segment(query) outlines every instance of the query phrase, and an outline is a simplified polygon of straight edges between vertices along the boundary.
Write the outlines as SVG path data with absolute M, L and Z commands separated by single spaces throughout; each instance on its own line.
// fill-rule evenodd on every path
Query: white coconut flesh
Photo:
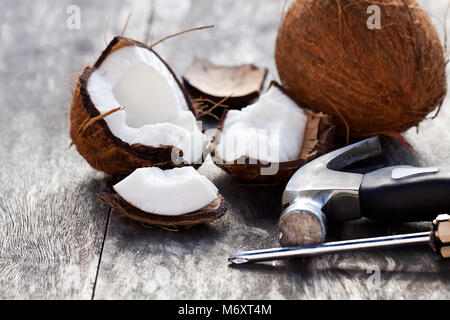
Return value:
M 216 200 L 218 196 L 218 190 L 211 181 L 201 175 L 193 167 L 187 167 L 164 170 L 154 167 L 136 169 L 133 173 L 117 184 L 113 186 L 114 190 L 126 201 L 135 207 L 145 212 L 159 215 L 174 216 L 186 214 L 201 209 Z
M 119 49 L 107 56 L 99 68 L 94 71 L 90 77 L 87 90 L 94 105 L 101 114 L 121 106 L 125 109 L 114 113 L 104 118 L 112 134 L 116 137 L 129 144 L 140 144 L 153 147 L 168 146 L 174 146 L 183 151 L 183 160 L 189 163 L 195 163 L 201 159 L 203 148 L 203 136 L 176 80 L 165 64 L 152 51 L 134 45 L 130 45 Z
M 232 110 L 227 113 L 222 130 L 222 135 L 219 143 L 216 148 L 216 153 L 219 157 L 227 162 L 232 162 L 243 157 L 272 163 L 289 161 L 297 159 L 302 149 L 305 129 L 307 122 L 307 116 L 302 109 L 276 86 L 272 86 L 265 94 L 263 94 L 257 102 L 240 110 Z

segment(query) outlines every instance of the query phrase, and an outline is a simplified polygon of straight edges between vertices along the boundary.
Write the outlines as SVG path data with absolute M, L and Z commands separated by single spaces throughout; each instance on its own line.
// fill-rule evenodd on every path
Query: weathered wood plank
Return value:
M 421 247 L 306 259 L 239 267 L 229 266 L 226 259 L 229 254 L 237 251 L 276 246 L 276 224 L 279 214 L 282 188 L 260 188 L 237 186 L 232 178 L 226 176 L 211 164 L 207 164 L 200 170 L 217 185 L 224 196 L 230 203 L 230 208 L 225 218 L 215 223 L 186 231 L 175 233 L 146 229 L 122 217 L 116 211 L 112 214 L 97 284 L 96 298 L 190 298 L 198 299 L 255 298 L 261 299 L 275 298 L 424 298 L 448 296 L 449 282 L 449 266 L 432 254 L 428 248 Z M 342 225 L 335 225 L 330 228 L 329 240 L 363 237 L 424 230 L 429 227 L 429 223 L 389 225 L 371 222 L 366 220 Z M 377 267 L 381 272 L 381 287 L 369 287 L 367 269 Z M 407 159 L 403 158 L 403 163 L 416 162 L 412 155 Z M 405 288 L 415 288 L 411 292 Z M 395 159 L 395 155 L 387 160 Z
M 109 210 L 97 202 L 96 193 L 106 188 L 105 176 L 94 172 L 78 154 L 74 148 L 69 150 L 68 117 L 71 95 L 66 75 L 81 71 L 83 65 L 93 62 L 94 54 L 101 52 L 104 46 L 103 39 L 107 17 L 111 16 L 111 31 L 120 32 L 130 8 L 139 9 L 143 13 L 130 23 L 129 31 L 143 35 L 148 3 L 137 1 L 108 1 L 107 5 L 101 1 L 35 1 L 3 1 L 0 13 L 0 36 L 1 40 L 0 57 L 0 136 L 0 279 L 0 299 L 11 298 L 76 298 L 91 299 Z M 69 14 L 65 13 L 69 5 L 77 5 L 81 10 L 81 30 L 69 30 L 65 24 Z
M 233 252 L 277 245 L 276 223 L 279 216 L 282 187 L 257 188 L 241 186 L 211 163 L 205 163 L 199 171 L 213 181 L 230 204 L 228 214 L 218 222 L 176 233 L 147 229 L 112 212 L 95 291 L 95 298 L 102 299 L 127 298 L 142 298 L 165 299 L 170 298 L 207 299 L 254 298 L 268 299 L 287 298 L 291 299 L 302 298 L 410 298 L 421 299 L 450 297 L 450 266 L 433 255 L 427 247 L 400 249 L 278 262 L 236 268 L 228 265 L 227 258 Z M 211 58 L 216 63 L 229 64 L 251 62 L 270 68 L 269 79 L 276 78 L 273 56 L 274 44 L 283 1 L 214 1 L 201 0 L 191 1 L 176 1 L 177 10 L 173 10 L 175 1 L 155 1 L 153 29 L 154 39 L 193 26 L 216 24 L 215 30 L 198 32 L 172 39 L 156 47 L 180 75 L 185 70 L 194 55 Z M 450 135 L 442 129 L 450 118 L 447 110 L 418 136 L 411 132 L 406 135 L 430 163 L 438 163 L 448 158 Z M 424 230 L 429 227 L 428 223 L 388 225 L 371 222 L 365 220 L 331 227 L 330 239 L 353 238 Z M 417 163 L 421 161 L 413 154 L 396 146 L 389 148 L 390 156 L 384 159 L 386 163 Z M 367 271 L 374 267 L 381 271 L 379 286 L 372 286 Z M 433 135 L 434 130 L 442 130 L 439 135 Z

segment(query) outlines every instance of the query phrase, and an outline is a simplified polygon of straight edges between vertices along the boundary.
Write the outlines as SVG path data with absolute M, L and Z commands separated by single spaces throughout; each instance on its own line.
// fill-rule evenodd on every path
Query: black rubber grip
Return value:
M 410 222 L 415 221 L 431 221 L 439 214 L 450 212 L 450 169 L 441 169 L 437 172 L 431 173 L 412 174 L 402 178 L 394 179 L 392 176 L 392 170 L 405 167 L 387 167 L 368 174 L 364 175 L 360 190 L 360 207 L 362 216 L 375 220 L 388 221 Z

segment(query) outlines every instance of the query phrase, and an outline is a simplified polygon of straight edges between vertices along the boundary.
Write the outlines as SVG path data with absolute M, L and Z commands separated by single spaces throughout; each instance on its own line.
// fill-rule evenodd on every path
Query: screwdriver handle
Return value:
M 433 250 L 440 255 L 444 259 L 450 258 L 450 215 L 446 214 L 438 216 L 433 222 L 433 230 L 431 234 L 431 239 L 430 244 Z

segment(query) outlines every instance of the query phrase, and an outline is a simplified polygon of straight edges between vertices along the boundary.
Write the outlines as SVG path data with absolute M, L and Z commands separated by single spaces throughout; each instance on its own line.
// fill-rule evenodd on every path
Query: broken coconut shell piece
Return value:
M 199 103 L 207 103 L 212 104 L 217 103 L 221 103 L 231 108 L 239 108 L 248 105 L 257 99 L 263 86 L 267 73 L 267 69 L 257 67 L 251 64 L 247 64 L 236 66 L 222 66 L 216 65 L 205 59 L 195 58 L 191 65 L 182 77 L 184 85 L 194 100 L 199 99 Z M 195 108 L 196 104 L 194 102 L 194 112 L 199 113 L 199 110 Z
M 227 173 L 250 183 L 259 184 L 280 184 L 287 180 L 303 165 L 313 159 L 328 152 L 332 149 L 335 128 L 331 121 L 331 117 L 322 113 L 314 113 L 297 105 L 283 90 L 277 83 L 273 82 L 267 92 L 254 104 L 240 110 L 230 110 L 223 115 L 218 128 L 222 134 L 216 137 L 211 146 L 213 161 Z
M 99 199 L 123 215 L 134 220 L 145 224 L 169 228 L 174 227 L 188 227 L 213 221 L 222 217 L 227 209 L 227 204 L 223 197 L 219 194 L 217 188 L 205 177 L 201 175 L 192 167 L 187 167 L 164 170 L 152 166 L 152 168 L 139 168 L 119 183 L 113 186 L 115 193 L 100 193 Z
M 170 68 L 157 53 L 142 43 L 122 37 L 115 37 L 107 47 L 93 67 L 86 67 L 79 78 L 72 102 L 70 116 L 71 126 L 70 131 L 71 137 L 79 152 L 94 168 L 115 176 L 125 176 L 133 172 L 136 168 L 154 166 L 169 168 L 186 165 L 201 164 L 204 142 L 202 133 L 197 125 L 195 117 L 191 110 L 192 106 L 180 83 Z

